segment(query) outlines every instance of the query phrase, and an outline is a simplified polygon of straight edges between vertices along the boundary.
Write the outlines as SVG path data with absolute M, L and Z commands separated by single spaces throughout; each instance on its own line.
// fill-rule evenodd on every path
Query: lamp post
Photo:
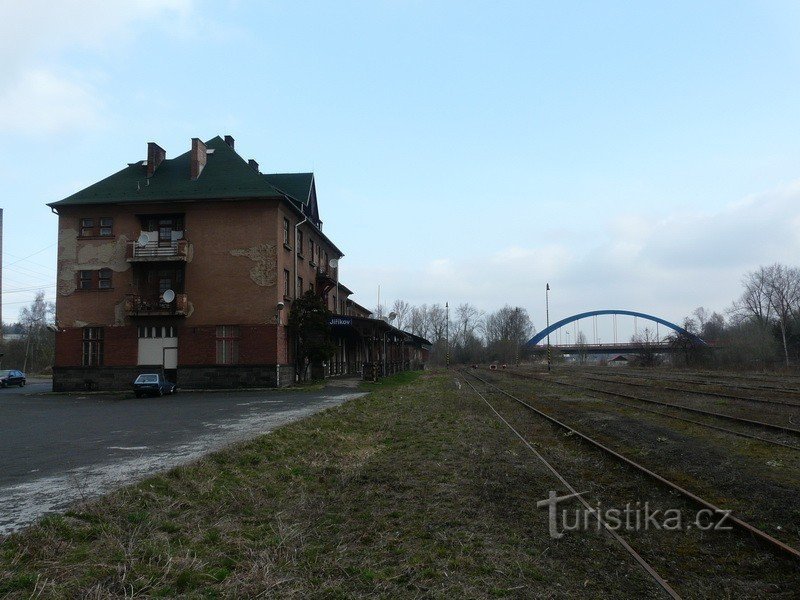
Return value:
M 550 287 L 548 282 L 546 285 L 546 326 L 549 331 L 549 295 Z M 551 356 L 550 335 L 548 331 L 547 340 L 547 367 L 549 373 L 551 370 Z
M 450 355 L 449 348 L 450 350 L 449 341 L 449 302 L 446 302 L 446 368 L 450 369 L 449 368 L 450 360 Z

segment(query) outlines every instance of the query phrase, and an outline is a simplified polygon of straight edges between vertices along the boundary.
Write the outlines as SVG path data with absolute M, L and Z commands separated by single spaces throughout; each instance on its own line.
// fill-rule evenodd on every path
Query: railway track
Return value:
M 723 380 L 721 376 L 709 375 L 707 379 L 700 379 L 659 373 L 657 378 L 645 373 L 627 373 L 614 373 L 613 377 L 621 377 L 652 381 L 669 381 L 675 383 L 682 383 L 707 387 L 716 387 L 725 389 L 757 391 L 777 393 L 787 396 L 800 397 L 800 390 L 777 385 L 736 385 L 725 381 L 735 376 L 726 376 Z M 731 394 L 726 397 L 739 398 L 744 400 L 781 403 L 780 399 L 766 398 L 755 398 Z M 607 370 L 601 371 L 588 370 L 584 373 L 601 376 L 613 376 Z M 800 403 L 787 402 L 787 405 L 800 406 Z M 710 393 L 708 395 L 724 395 L 721 393 Z M 694 391 L 682 389 L 682 391 Z
M 610 535 L 643 569 L 664 592 L 668 596 L 676 600 L 680 600 L 681 596 L 669 584 L 632 546 L 604 521 L 601 515 L 590 506 L 586 499 L 582 497 L 560 472 L 553 467 L 542 454 L 538 452 L 528 440 L 504 418 L 485 396 L 478 391 L 465 376 L 465 382 L 483 401 L 490 409 L 522 442 L 566 488 L 600 523 L 606 533 Z
M 567 431 L 570 436 L 579 439 L 594 448 L 642 474 L 694 504 L 718 514 L 726 511 L 685 488 L 653 471 L 607 446 L 588 435 L 581 432 L 512 394 L 493 383 L 471 372 L 464 370 L 464 374 L 475 379 L 559 428 Z M 795 561 L 800 563 L 800 551 L 793 547 L 775 538 L 766 532 L 735 516 L 730 516 L 729 520 L 731 524 L 746 534 L 751 536 L 776 552 Z M 530 445 L 526 440 L 526 445 Z
M 771 404 L 791 407 L 800 408 L 800 403 L 790 402 L 776 399 L 756 398 L 734 394 L 712 391 L 706 391 L 696 390 L 679 387 L 657 385 L 654 383 L 647 383 L 626 381 L 621 378 L 615 377 L 604 377 L 585 374 L 581 374 L 582 377 L 595 381 L 611 383 L 636 387 L 642 387 L 654 389 L 672 391 L 695 395 L 717 397 L 727 399 L 732 399 L 759 404 Z
M 784 434 L 800 438 L 800 429 L 772 423 L 738 417 L 722 413 L 684 406 L 668 402 L 646 398 L 622 392 L 613 391 L 601 388 L 537 376 L 519 373 L 511 371 L 505 373 L 525 379 L 531 379 L 548 383 L 636 401 L 636 402 L 665 407 L 686 412 L 729 421 L 745 426 L 774 431 Z M 742 436 L 760 440 L 765 442 L 797 449 L 796 445 L 783 442 L 779 442 L 751 434 L 737 433 Z M 699 422 L 693 421 L 698 424 L 708 426 Z M 725 428 L 711 427 L 720 430 Z M 733 430 L 726 430 L 732 434 Z

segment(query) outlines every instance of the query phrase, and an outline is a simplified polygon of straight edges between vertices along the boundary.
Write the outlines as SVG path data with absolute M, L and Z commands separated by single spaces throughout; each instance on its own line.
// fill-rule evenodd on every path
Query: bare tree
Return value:
M 53 364 L 54 352 L 54 336 L 46 327 L 52 322 L 55 312 L 55 304 L 44 300 L 44 292 L 40 291 L 36 295 L 34 300 L 30 306 L 22 308 L 20 312 L 20 322 L 27 334 L 22 369 L 26 370 L 30 360 L 31 370 L 40 370 Z
M 454 350 L 454 360 L 465 363 L 479 361 L 483 352 L 483 342 L 480 336 L 483 326 L 484 313 L 475 307 L 467 303 L 463 303 L 456 308 L 455 317 L 453 342 Z
M 780 334 L 785 364 L 789 364 L 788 330 L 800 303 L 800 269 L 776 263 L 769 266 L 763 266 L 747 275 L 743 281 L 744 291 L 736 305 L 738 310 L 751 318 L 765 329 L 776 323 Z
M 428 339 L 430 336 L 430 325 L 428 317 L 428 306 L 425 304 L 412 308 L 409 320 L 409 329 L 412 334 Z
M 632 336 L 631 341 L 637 348 L 637 361 L 639 365 L 648 367 L 658 365 L 657 343 L 658 341 L 656 334 L 647 326 L 643 331 Z
M 515 360 L 519 358 L 521 347 L 532 335 L 534 328 L 526 309 L 519 307 L 511 307 L 507 305 L 486 317 L 486 339 L 487 349 L 490 354 L 491 358 L 507 361 Z
M 768 270 L 766 267 L 762 267 L 756 271 L 748 273 L 743 282 L 744 290 L 741 297 L 734 305 L 734 311 L 753 318 L 764 327 L 768 326 L 773 316 L 772 305 L 769 298 Z
M 411 318 L 411 313 L 413 309 L 412 305 L 405 301 L 399 299 L 394 301 L 391 311 L 397 314 L 393 323 L 398 329 L 405 330 L 407 326 L 409 326 Z
M 583 331 L 579 331 L 577 335 L 576 345 L 578 346 L 579 362 L 581 364 L 586 364 L 588 357 L 588 348 L 586 336 Z
M 800 301 L 800 270 L 776 263 L 766 268 L 767 277 L 766 282 L 766 287 L 769 303 L 777 320 L 780 331 L 786 365 L 789 366 L 789 355 L 787 339 L 787 330 L 793 314 Z

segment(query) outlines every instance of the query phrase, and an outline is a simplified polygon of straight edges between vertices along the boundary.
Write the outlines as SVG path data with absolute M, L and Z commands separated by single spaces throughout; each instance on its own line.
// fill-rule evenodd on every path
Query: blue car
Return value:
M 175 394 L 177 385 L 166 380 L 163 375 L 156 373 L 149 374 L 140 374 L 133 383 L 133 390 L 136 397 L 139 398 L 143 396 L 162 396 L 166 394 Z
M 0 387 L 5 388 L 13 385 L 16 386 L 23 387 L 26 383 L 26 374 L 18 370 L 5 370 L 0 372 Z

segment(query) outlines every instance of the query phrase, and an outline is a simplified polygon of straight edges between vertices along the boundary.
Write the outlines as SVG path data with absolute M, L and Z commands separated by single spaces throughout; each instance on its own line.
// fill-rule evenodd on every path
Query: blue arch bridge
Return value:
M 559 320 L 538 333 L 526 343 L 526 347 L 536 351 L 542 352 L 546 350 L 547 336 L 551 335 L 551 346 L 566 354 L 571 354 L 583 352 L 591 354 L 618 354 L 634 352 L 643 345 L 639 342 L 621 342 L 616 339 L 617 324 L 616 317 L 621 316 L 633 317 L 636 330 L 638 318 L 652 322 L 656 325 L 648 344 L 649 348 L 653 348 L 658 352 L 673 352 L 683 349 L 661 338 L 659 326 L 663 326 L 682 336 L 693 347 L 705 347 L 709 346 L 703 339 L 676 324 L 656 316 L 634 311 L 614 309 L 605 309 L 581 313 Z M 552 344 L 552 335 L 560 329 L 565 328 L 570 324 L 589 318 L 593 319 L 593 326 L 594 336 L 583 343 L 578 343 L 577 334 L 565 344 Z M 605 343 L 601 343 L 597 336 L 597 316 L 612 315 L 613 321 L 614 339 Z

